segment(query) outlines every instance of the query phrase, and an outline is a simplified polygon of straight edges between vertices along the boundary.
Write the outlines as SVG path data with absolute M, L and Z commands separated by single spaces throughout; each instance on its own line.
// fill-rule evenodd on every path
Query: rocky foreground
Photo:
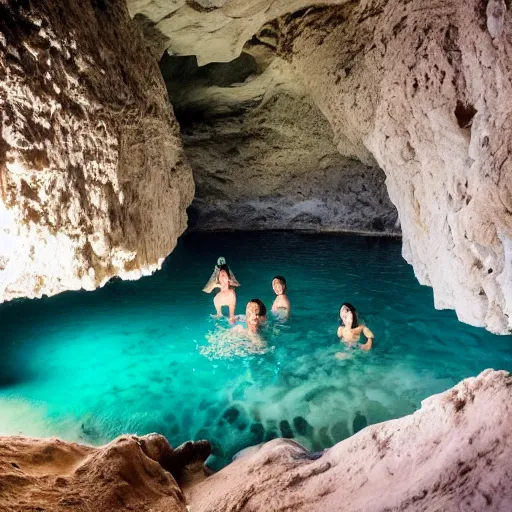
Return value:
M 203 463 L 210 453 L 210 444 L 204 441 L 187 443 L 174 450 L 162 435 L 124 436 L 103 447 L 96 448 L 52 439 L 45 440 L 16 437 L 0 437 L 0 511 L 106 511 L 115 510 L 158 511 L 312 511 L 484 511 L 511 511 L 512 504 L 512 375 L 503 371 L 486 370 L 477 377 L 464 380 L 452 389 L 424 400 L 421 409 L 410 416 L 368 427 L 350 438 L 321 453 L 310 453 L 294 441 L 279 439 L 246 450 L 229 466 L 210 477 Z

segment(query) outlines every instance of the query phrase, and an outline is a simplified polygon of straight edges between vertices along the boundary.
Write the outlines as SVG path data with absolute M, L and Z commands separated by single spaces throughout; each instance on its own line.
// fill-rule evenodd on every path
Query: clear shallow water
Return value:
M 0 305 L 0 434 L 53 435 L 98 445 L 126 432 L 143 434 L 155 431 L 166 435 L 174 446 L 189 439 L 209 438 L 215 446 L 210 465 L 217 468 L 229 462 L 237 450 L 277 436 L 293 437 L 314 451 L 330 446 L 369 424 L 409 414 L 419 407 L 421 400 L 489 367 L 512 370 L 512 339 L 459 323 L 452 311 L 434 311 L 431 290 L 416 283 L 411 267 L 400 258 L 400 240 L 368 237 L 271 233 L 226 233 L 186 235 L 158 274 L 135 282 L 113 282 L 95 292 L 70 292 L 51 298 L 18 301 Z M 242 285 L 238 292 L 238 313 L 243 313 L 248 299 L 259 296 L 270 308 L 273 298 L 271 279 L 276 273 L 286 276 L 294 312 L 287 328 L 269 328 L 267 354 L 221 359 L 202 355 L 211 340 L 222 341 L 227 324 L 210 319 L 213 296 L 201 292 L 219 255 L 225 256 Z M 372 352 L 354 352 L 351 359 L 340 361 L 333 356 L 341 348 L 336 336 L 338 310 L 343 301 L 352 302 L 376 337 Z

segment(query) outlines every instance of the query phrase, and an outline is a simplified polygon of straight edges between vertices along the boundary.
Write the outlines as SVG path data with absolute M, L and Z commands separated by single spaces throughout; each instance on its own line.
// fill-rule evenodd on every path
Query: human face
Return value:
M 226 271 L 225 270 L 221 270 L 219 273 L 218 280 L 219 284 L 224 285 L 229 284 L 229 277 Z
M 344 325 L 350 328 L 352 328 L 353 322 L 353 314 L 350 309 L 346 306 L 342 306 L 340 310 L 340 317 Z
M 252 325 L 255 326 L 259 324 L 259 320 L 260 308 L 258 304 L 253 302 L 249 302 L 247 305 L 246 310 L 246 321 L 248 325 Z
M 282 282 L 278 279 L 274 279 L 272 282 L 272 286 L 274 291 L 276 295 L 282 295 L 284 292 L 284 286 Z

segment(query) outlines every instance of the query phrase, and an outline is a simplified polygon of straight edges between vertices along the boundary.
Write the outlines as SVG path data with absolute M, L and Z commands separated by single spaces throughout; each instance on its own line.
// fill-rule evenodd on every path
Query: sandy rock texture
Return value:
M 48 0 L 29 2 L 2 0 L 0 8 L 0 301 L 22 296 L 38 297 L 78 288 L 92 289 L 103 284 L 111 277 L 136 278 L 158 268 L 186 226 L 186 209 L 193 197 L 193 178 L 184 156 L 177 123 L 173 116 L 157 63 L 152 59 L 139 31 L 134 26 L 123 1 L 59 2 Z
M 229 64 L 211 64 L 198 69 L 193 57 L 189 58 L 164 56 L 160 64 L 173 106 L 181 126 L 185 151 L 192 167 L 196 186 L 196 195 L 189 212 L 189 228 L 201 230 L 234 229 L 301 229 L 398 233 L 396 209 L 389 200 L 385 185 L 385 174 L 374 164 L 367 164 L 338 152 L 334 144 L 332 130 L 287 62 L 262 52 L 257 47 L 253 54 L 246 52 Z
M 203 441 L 187 443 L 173 450 L 165 438 L 155 433 L 143 437 L 123 436 L 103 447 L 98 448 L 66 442 L 56 439 L 39 439 L 19 437 L 0 437 L 0 509 L 5 512 L 18 512 L 32 510 L 59 512 L 72 510 L 77 512 L 131 510 L 161 512 L 183 512 L 187 511 L 185 498 L 178 484 L 187 480 L 189 473 L 204 472 L 203 464 L 210 452 L 209 442 Z
M 221 511 L 323 511 L 365 512 L 390 511 L 486 511 L 509 512 L 512 508 L 512 434 L 509 427 L 512 420 L 512 377 L 508 372 L 487 370 L 475 378 L 466 379 L 448 391 L 424 400 L 420 410 L 409 416 L 371 426 L 322 453 L 311 453 L 292 440 L 277 439 L 245 451 L 230 465 L 197 485 L 185 490 L 192 512 Z
M 166 1 L 157 0 L 126 0 L 131 15 L 140 17 L 141 24 L 151 23 L 160 34 L 159 39 L 167 38 L 166 49 L 172 55 L 195 55 L 200 66 L 214 62 L 228 62 L 239 56 L 246 42 L 267 22 L 285 14 L 318 4 L 345 4 L 350 0 L 329 0 L 322 2 L 307 0 L 173 0 Z

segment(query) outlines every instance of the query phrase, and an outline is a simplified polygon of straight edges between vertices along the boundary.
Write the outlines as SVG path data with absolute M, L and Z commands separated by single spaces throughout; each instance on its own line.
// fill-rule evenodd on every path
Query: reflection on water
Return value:
M 449 388 L 463 378 L 489 368 L 512 369 L 511 337 L 501 337 L 458 323 L 453 312 L 433 310 L 431 289 L 419 286 L 400 254 L 400 241 L 365 237 L 274 233 L 198 234 L 185 236 L 160 273 L 136 282 L 114 282 L 95 292 L 71 292 L 37 301 L 17 301 L 0 306 L 0 434 L 57 435 L 72 440 L 101 444 L 126 431 L 142 434 L 155 431 L 166 435 L 174 446 L 189 439 L 209 438 L 214 444 L 213 468 L 226 464 L 239 449 L 279 436 L 293 438 L 314 450 L 325 448 L 370 424 L 412 413 L 425 397 Z M 243 313 L 248 300 L 259 296 L 269 307 L 273 300 L 271 281 L 276 273 L 286 276 L 293 309 L 289 324 L 269 324 L 262 333 L 268 348 L 259 354 L 247 340 L 231 332 L 226 321 L 211 320 L 213 297 L 201 291 L 218 256 L 226 256 L 239 281 L 237 313 Z M 334 357 L 342 348 L 336 337 L 339 307 L 344 300 L 353 303 L 377 338 L 370 353 L 352 350 L 348 359 L 339 360 Z

